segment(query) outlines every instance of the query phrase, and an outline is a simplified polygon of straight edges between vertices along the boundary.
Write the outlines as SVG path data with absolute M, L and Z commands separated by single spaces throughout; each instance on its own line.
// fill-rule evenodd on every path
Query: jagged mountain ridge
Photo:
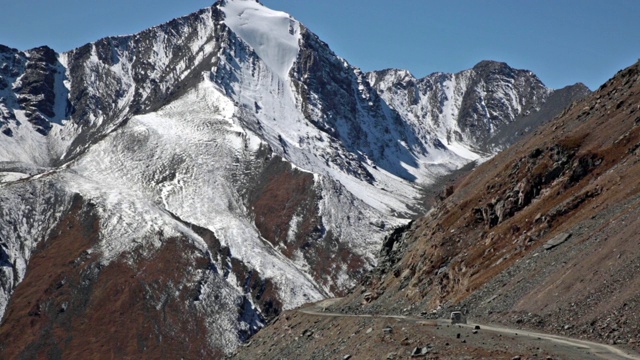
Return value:
M 24 303 L 37 303 L 34 309 L 24 309 L 24 315 L 79 331 L 79 325 L 68 327 L 69 307 L 101 316 L 90 300 L 98 296 L 84 288 L 88 282 L 98 289 L 121 267 L 137 269 L 139 261 L 163 255 L 168 247 L 185 254 L 185 262 L 199 264 L 173 281 L 178 292 L 200 294 L 184 298 L 187 310 L 208 333 L 202 341 L 208 349 L 230 351 L 241 338 L 257 330 L 264 318 L 290 307 L 346 290 L 375 262 L 374 255 L 388 229 L 404 222 L 414 212 L 421 185 L 488 153 L 475 151 L 477 144 L 458 142 L 453 145 L 416 118 L 410 119 L 378 90 L 372 78 L 335 55 L 323 41 L 287 14 L 272 11 L 253 1 L 230 0 L 132 36 L 106 38 L 60 55 L 45 47 L 23 52 L 2 47 L 2 128 L 0 156 L 2 170 L 0 231 L 2 235 L 2 309 L 8 309 L 4 317 L 21 316 L 20 300 L 8 303 L 23 281 L 33 285 L 29 268 L 32 256 L 45 253 L 58 241 L 77 242 L 74 230 L 59 228 L 65 219 L 96 230 L 99 236 L 78 248 L 72 279 L 40 284 L 43 294 L 20 293 Z M 151 284 L 168 280 L 152 276 L 138 284 L 149 298 L 164 299 L 167 295 Z M 540 108 L 551 91 L 539 88 L 545 95 L 526 100 Z M 185 328 L 180 320 L 169 319 L 163 326 Z M 180 261 L 163 271 L 181 274 Z M 168 306 L 158 299 L 147 311 Z M 42 330 L 39 346 L 44 349 L 47 332 Z M 511 87 L 512 91 L 527 93 L 531 89 Z M 531 72 L 525 74 L 533 82 L 540 83 Z
M 582 84 L 571 85 L 559 90 L 553 90 L 546 87 L 531 71 L 514 69 L 504 63 L 492 61 L 482 61 L 470 69 L 455 74 L 435 73 L 418 80 L 405 70 L 390 69 L 368 73 L 369 81 L 389 104 L 418 129 L 427 134 L 435 135 L 447 147 L 479 153 L 494 154 L 514 142 L 518 138 L 551 118 L 570 103 L 588 94 L 589 90 Z M 504 130 L 508 135 L 503 141 L 498 134 Z M 516 123 L 520 126 L 518 130 L 512 129 Z

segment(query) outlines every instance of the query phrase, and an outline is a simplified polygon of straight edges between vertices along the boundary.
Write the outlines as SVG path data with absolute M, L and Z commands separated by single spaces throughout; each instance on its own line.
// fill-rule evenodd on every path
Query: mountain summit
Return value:
M 423 187 L 473 161 L 487 159 L 502 147 L 491 142 L 511 143 L 525 132 L 508 129 L 541 113 L 552 115 L 587 91 L 581 86 L 555 91 L 547 88 L 530 72 L 491 62 L 457 74 L 436 74 L 419 80 L 400 70 L 364 73 L 333 53 L 327 44 L 289 15 L 248 0 L 228 0 L 134 35 L 105 38 L 60 55 L 45 47 L 24 51 L 0 47 L 0 312 L 3 316 L 0 351 L 4 357 L 30 357 L 45 353 L 77 358 L 87 351 L 100 354 L 107 347 L 115 357 L 167 354 L 214 357 L 230 352 L 282 310 L 347 292 L 376 262 L 375 256 L 384 237 L 419 212 Z

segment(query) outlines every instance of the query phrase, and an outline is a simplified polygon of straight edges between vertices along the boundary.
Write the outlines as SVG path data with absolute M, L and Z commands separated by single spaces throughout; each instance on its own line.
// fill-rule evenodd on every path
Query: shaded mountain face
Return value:
M 287 14 L 270 10 L 255 1 L 229 0 L 134 35 L 103 39 L 60 55 L 45 47 L 23 52 L 0 47 L 0 312 L 3 316 L 0 351 L 6 357 L 32 356 L 71 357 L 108 346 L 116 357 L 176 351 L 200 358 L 229 352 L 282 310 L 348 291 L 376 262 L 375 256 L 386 234 L 417 214 L 422 186 L 475 160 L 484 160 L 500 148 L 490 142 L 510 143 L 522 133 L 506 130 L 535 114 L 554 114 L 585 92 L 580 85 L 566 92 L 547 90 L 533 74 L 493 62 L 481 62 L 475 69 L 453 75 L 439 74 L 419 80 L 400 76 L 401 70 L 365 74 L 336 55 L 315 34 Z M 77 337 L 107 327 L 119 330 L 85 348 Z M 33 332 L 21 332 L 28 322 Z
M 416 79 L 408 71 L 391 69 L 369 73 L 368 77 L 370 82 L 392 108 L 401 113 L 402 117 L 424 132 L 435 135 L 446 146 L 451 148 L 462 147 L 477 153 L 495 154 L 544 122 L 550 120 L 570 103 L 587 95 L 590 91 L 584 84 L 577 84 L 558 90 L 548 89 L 531 71 L 514 69 L 504 63 L 492 61 L 482 61 L 471 69 L 454 74 L 435 73 L 421 79 Z
M 640 268 L 639 225 L 640 175 L 640 62 L 618 73 L 589 97 L 575 103 L 553 121 L 534 131 L 531 135 L 480 166 L 446 193 L 447 198 L 426 215 L 398 230 L 383 242 L 379 264 L 366 283 L 367 290 L 375 300 L 362 308 L 367 311 L 412 309 L 416 312 L 438 312 L 443 316 L 447 310 L 458 309 L 469 312 L 472 317 L 616 343 L 632 343 L 640 336 L 640 313 L 638 272 Z M 360 308 L 362 293 L 352 295 L 355 308 Z

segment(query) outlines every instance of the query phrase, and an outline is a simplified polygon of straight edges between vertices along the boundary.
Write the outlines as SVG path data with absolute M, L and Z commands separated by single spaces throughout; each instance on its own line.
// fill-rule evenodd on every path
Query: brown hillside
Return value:
M 454 186 L 453 191 L 428 214 L 417 220 L 400 235 L 387 242 L 382 252 L 381 264 L 362 291 L 352 296 L 353 304 L 359 304 L 365 292 L 375 299 L 361 310 L 373 312 L 388 308 L 417 312 L 440 310 L 457 307 L 465 309 L 473 316 L 614 342 L 635 344 L 640 338 L 640 178 L 640 62 L 619 73 L 586 99 L 574 103 L 559 116 L 529 137 L 480 166 Z
M 73 207 L 53 232 L 49 241 L 41 242 L 29 265 L 27 275 L 17 288 L 10 302 L 0 330 L 0 359 L 100 359 L 163 358 L 221 358 L 222 352 L 209 346 L 206 329 L 201 317 L 193 311 L 190 301 L 196 291 L 185 280 L 189 277 L 176 270 L 182 267 L 192 272 L 209 267 L 208 259 L 203 256 L 191 258 L 189 246 L 179 239 L 170 239 L 158 252 L 147 258 L 142 259 L 133 266 L 125 258 L 103 266 L 91 248 L 98 240 L 99 222 L 92 207 L 77 195 Z M 188 288 L 178 297 L 172 297 L 180 287 Z M 160 308 L 156 308 L 157 299 L 166 299 Z

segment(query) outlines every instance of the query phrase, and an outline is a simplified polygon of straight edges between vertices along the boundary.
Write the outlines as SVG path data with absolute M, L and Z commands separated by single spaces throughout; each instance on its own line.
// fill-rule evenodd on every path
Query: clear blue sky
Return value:
M 407 69 L 419 78 L 435 71 L 454 72 L 469 68 L 484 59 L 504 61 L 515 67 L 533 70 L 547 86 L 556 88 L 582 81 L 594 90 L 619 70 L 640 59 L 640 0 L 328 0 L 261 0 L 269 7 L 290 13 L 326 41 L 338 55 L 366 71 L 391 67 Z M 105 36 L 133 33 L 213 4 L 212 0 L 0 0 L 0 43 L 23 50 L 45 44 L 59 51 L 66 51 Z

